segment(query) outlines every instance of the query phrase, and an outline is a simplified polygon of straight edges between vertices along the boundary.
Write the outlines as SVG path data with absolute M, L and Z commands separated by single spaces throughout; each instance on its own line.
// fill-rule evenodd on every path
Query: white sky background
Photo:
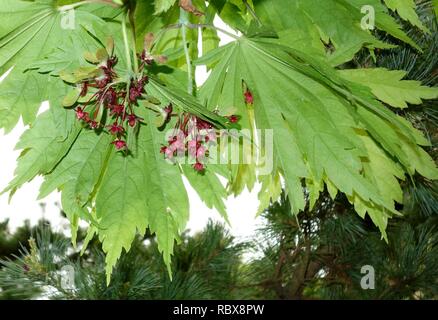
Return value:
M 41 201 L 36 200 L 39 188 L 43 180 L 43 177 L 37 177 L 32 181 L 26 184 L 16 192 L 9 205 L 8 200 L 8 194 L 0 195 L 0 221 L 9 219 L 11 229 L 18 227 L 27 219 L 33 224 L 43 217 L 50 220 L 55 229 L 60 231 L 69 229 L 68 222 L 59 215 L 60 194 L 56 191 Z M 231 224 L 230 233 L 242 240 L 254 235 L 255 228 L 261 223 L 261 219 L 254 217 L 258 207 L 257 193 L 260 187 L 256 185 L 255 189 L 250 192 L 246 190 L 237 198 L 231 196 L 226 201 L 227 210 Z M 0 190 L 4 189 L 12 178 L 20 151 L 14 150 L 15 145 L 26 128 L 21 121 L 13 131 L 6 135 L 0 129 Z M 190 200 L 191 217 L 187 227 L 193 232 L 202 230 L 210 217 L 216 221 L 224 222 L 217 211 L 208 209 L 199 198 L 194 190 L 186 183 Z M 204 66 L 196 68 L 196 78 L 198 85 L 202 84 L 208 75 Z M 230 36 L 218 33 L 221 39 L 221 46 L 233 40 Z M 230 32 L 233 32 L 217 17 L 214 24 Z M 48 103 L 43 103 L 40 112 L 48 107 Z M 43 214 L 42 204 L 45 204 L 45 211 Z

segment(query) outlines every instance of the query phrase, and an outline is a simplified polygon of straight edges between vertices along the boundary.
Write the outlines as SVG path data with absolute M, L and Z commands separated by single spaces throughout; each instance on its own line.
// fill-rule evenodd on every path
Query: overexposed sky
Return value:
M 33 224 L 43 217 L 49 219 L 57 230 L 68 230 L 68 224 L 65 219 L 62 219 L 59 213 L 60 194 L 56 191 L 41 201 L 36 200 L 39 188 L 43 180 L 43 177 L 37 177 L 31 182 L 26 184 L 16 192 L 10 203 L 8 203 L 8 194 L 0 195 L 0 221 L 9 219 L 11 228 L 14 229 L 22 224 L 27 218 Z M 227 210 L 231 224 L 230 232 L 240 239 L 246 239 L 254 234 L 255 228 L 261 223 L 261 219 L 254 217 L 258 207 L 257 193 L 260 187 L 257 185 L 255 189 L 250 192 L 246 189 L 237 199 L 231 196 L 226 202 Z M 20 151 L 14 150 L 14 146 L 26 128 L 21 121 L 13 131 L 6 135 L 0 129 L 0 190 L 4 189 L 12 178 Z M 190 200 L 191 216 L 187 227 L 193 232 L 200 230 L 205 226 L 209 218 L 223 222 L 223 220 L 217 212 L 206 207 L 199 198 L 194 190 L 186 183 Z M 205 67 L 197 67 L 196 78 L 198 85 L 202 84 L 208 76 Z M 233 33 L 220 19 L 216 17 L 215 25 Z M 225 44 L 233 40 L 231 37 L 220 33 L 221 45 Z M 40 112 L 48 107 L 48 103 L 43 103 Z M 44 206 L 44 214 L 42 209 Z

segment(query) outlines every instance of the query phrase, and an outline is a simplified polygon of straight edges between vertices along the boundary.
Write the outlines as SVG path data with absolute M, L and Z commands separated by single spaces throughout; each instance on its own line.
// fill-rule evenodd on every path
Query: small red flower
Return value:
M 217 138 L 216 133 L 214 129 L 210 129 L 205 137 L 205 141 L 206 143 L 210 142 L 213 143 L 217 141 Z
M 198 130 L 204 130 L 211 129 L 212 127 L 212 125 L 206 121 L 205 121 L 201 119 L 197 118 L 196 121 L 196 126 Z
M 113 88 L 109 88 L 107 92 L 105 93 L 104 100 L 108 105 L 113 105 L 115 104 L 117 99 L 117 95 L 114 89 Z
M 84 118 L 87 113 L 85 112 L 84 111 L 81 107 L 79 107 L 75 110 L 76 112 L 76 116 L 78 120 L 80 120 L 84 119 Z
M 118 60 L 117 57 L 113 56 L 114 57 L 110 57 L 107 61 L 107 67 L 108 69 L 112 69 L 117 63 Z
M 138 84 L 137 88 L 141 91 L 142 91 L 146 83 L 147 84 L 149 81 L 149 77 L 147 75 L 143 76 L 138 82 Z
M 129 98 L 130 102 L 134 103 L 136 102 L 138 98 L 140 98 L 143 92 L 144 92 L 144 88 L 145 84 L 149 81 L 147 76 L 145 76 L 140 79 L 141 80 L 135 81 L 131 81 L 131 84 L 129 92 Z
M 126 146 L 126 142 L 123 140 L 119 139 L 112 142 L 113 145 L 114 143 L 114 145 L 117 150 L 121 150 L 125 148 Z
M 170 146 L 175 150 L 182 151 L 186 150 L 185 149 L 185 145 L 184 140 L 178 139 L 176 141 L 172 142 Z
M 239 121 L 240 117 L 236 115 L 232 115 L 227 117 L 230 122 L 233 123 L 237 123 Z
M 176 136 L 172 136 L 174 137 L 170 137 L 168 140 L 168 143 L 171 144 L 176 141 L 177 141 L 178 137 Z
M 191 156 L 196 157 L 196 154 L 198 145 L 196 140 L 190 140 L 188 143 L 188 151 Z
M 140 118 L 138 118 L 135 114 L 132 114 L 128 115 L 127 119 L 129 126 L 134 127 L 135 127 L 135 126 Z
M 172 113 L 173 109 L 173 108 L 172 104 L 170 104 L 164 108 L 164 112 L 168 114 Z
M 248 90 L 244 93 L 245 101 L 248 104 L 253 104 L 254 100 L 252 93 Z
M 194 164 L 193 167 L 196 171 L 200 172 L 204 170 L 204 165 L 202 163 L 198 162 Z
M 107 75 L 106 75 L 96 78 L 95 79 L 96 86 L 101 89 L 105 87 L 111 80 Z
M 88 112 L 84 112 L 84 115 L 82 119 L 84 122 L 89 123 L 91 120 Z
M 110 115 L 112 116 L 116 115 L 117 116 L 121 116 L 124 112 L 125 109 L 123 105 L 118 104 L 113 106 L 112 106 Z
M 108 125 L 110 133 L 114 135 L 120 134 L 124 132 L 124 128 L 116 122 L 111 125 L 109 127 Z
M 129 98 L 130 102 L 136 102 L 137 98 L 141 96 L 141 92 L 134 87 L 131 87 L 129 93 Z
M 94 121 L 95 120 L 91 120 L 88 122 L 91 129 L 95 129 L 98 128 L 99 125 L 98 122 Z
M 199 158 L 203 158 L 205 156 L 206 152 L 206 151 L 205 147 L 201 146 L 199 146 L 196 152 L 196 157 Z
M 145 50 L 143 50 L 141 55 L 140 58 L 143 61 L 147 64 L 150 65 L 153 63 L 154 57 Z
M 167 148 L 165 152 L 165 156 L 169 159 L 172 159 L 174 157 L 175 153 L 175 151 L 171 148 Z

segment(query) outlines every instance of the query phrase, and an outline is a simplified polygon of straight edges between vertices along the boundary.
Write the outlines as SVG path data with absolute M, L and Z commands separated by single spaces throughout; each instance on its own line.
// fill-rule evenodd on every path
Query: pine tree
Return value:
M 22 247 L 19 254 L 9 258 L 0 260 L 0 298 L 7 299 L 47 298 L 54 299 L 222 299 L 239 298 L 235 288 L 240 273 L 241 257 L 247 244 L 235 242 L 222 225 L 210 222 L 203 231 L 193 236 L 184 234 L 181 239 L 181 244 L 175 252 L 171 279 L 167 273 L 167 268 L 162 260 L 155 238 L 149 234 L 144 237 L 137 237 L 131 250 L 123 255 L 117 265 L 110 286 L 106 285 L 105 259 L 97 239 L 93 239 L 81 256 L 77 248 L 73 248 L 69 239 L 62 235 L 53 233 L 49 225 L 41 225 L 29 240 L 28 248 Z M 73 270 L 74 280 L 69 284 L 68 271 Z M 79 245 L 83 244 L 83 232 L 80 232 Z
M 353 208 L 340 195 L 334 202 L 328 195 L 320 198 L 316 209 L 303 212 L 298 217 L 298 221 L 290 215 L 289 203 L 283 193 L 281 201 L 273 204 L 263 215 L 268 223 L 260 230 L 259 247 L 263 253 L 262 257 L 253 261 L 246 268 L 247 272 L 245 278 L 247 285 L 253 287 L 257 298 L 287 299 L 437 299 L 438 289 L 438 272 L 436 268 L 438 261 L 438 220 L 435 212 L 432 218 L 420 211 L 416 213 L 406 213 L 405 217 L 393 219 L 388 228 L 388 243 L 382 240 L 379 232 L 368 219 L 364 221 L 352 214 Z M 375 269 L 375 290 L 365 290 L 361 287 L 362 267 L 370 265 Z

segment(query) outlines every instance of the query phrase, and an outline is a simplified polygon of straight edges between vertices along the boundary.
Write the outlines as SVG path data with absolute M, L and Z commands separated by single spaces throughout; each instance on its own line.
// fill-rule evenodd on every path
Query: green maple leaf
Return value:
M 201 91 L 201 96 L 214 98 L 218 102 L 235 93 L 241 91 L 242 80 L 247 84 L 254 96 L 254 112 L 256 127 L 260 129 L 274 129 L 274 166 L 282 175 L 289 193 L 292 209 L 295 213 L 305 207 L 301 182 L 303 178 L 312 185 L 315 199 L 325 181 L 334 195 L 338 189 L 350 197 L 360 213 L 368 212 L 384 231 L 385 217 L 395 213 L 394 201 L 401 201 L 397 192 L 387 192 L 389 187 L 376 188 L 373 176 L 381 167 L 392 163 L 386 152 L 391 153 L 397 160 L 393 166 L 398 165 L 411 175 L 416 171 L 430 178 L 436 178 L 437 170 L 431 159 L 417 144 L 428 145 L 427 140 L 407 122 L 385 108 L 374 98 L 369 90 L 337 76 L 335 70 L 322 62 L 297 51 L 277 44 L 270 40 L 243 38 L 210 55 L 219 61 Z M 380 157 L 368 156 L 361 135 L 362 130 L 373 137 L 374 147 L 380 150 Z M 397 179 L 386 179 L 395 191 L 399 186 Z M 277 194 L 275 186 L 267 196 L 261 194 L 262 199 Z M 398 178 L 402 177 L 399 171 L 387 171 Z M 411 102 L 416 94 L 411 92 L 407 100 Z M 228 106 L 218 105 L 219 110 Z M 249 116 L 243 111 L 242 117 Z
M 200 100 L 211 110 L 217 110 L 219 105 L 221 114 L 228 115 L 237 114 L 242 116 L 239 123 L 243 128 L 249 129 L 249 135 L 253 134 L 252 129 L 253 111 L 251 106 L 247 106 L 242 98 L 244 91 L 242 84 L 243 79 L 239 73 L 242 62 L 237 59 L 239 58 L 234 52 L 235 48 L 230 48 L 230 45 L 219 48 L 204 56 L 196 61 L 197 64 L 215 65 L 207 81 L 199 92 Z M 236 195 L 241 193 L 246 186 L 250 191 L 253 188 L 256 181 L 256 165 L 252 162 L 246 162 L 249 164 L 230 164 L 231 171 L 230 182 L 230 192 Z M 240 150 L 243 156 L 252 154 L 252 150 Z M 222 91 L 227 92 L 227 94 L 222 94 Z M 218 86 L 218 84 L 223 84 L 223 86 Z
M 283 43 L 301 50 L 305 50 L 309 53 L 326 56 L 334 66 L 350 60 L 364 45 L 370 49 L 379 48 L 389 48 L 393 46 L 376 39 L 368 30 L 363 30 L 360 25 L 363 15 L 360 9 L 365 5 L 371 6 L 375 9 L 376 27 L 409 44 L 419 49 L 417 45 L 402 31 L 400 27 L 388 13 L 386 7 L 377 0 L 327 0 L 323 1 L 309 0 L 286 0 L 270 1 L 254 0 L 255 12 L 263 23 L 274 28 Z M 332 45 L 334 50 L 327 51 L 323 43 Z
M 177 166 L 168 163 L 159 152 L 158 146 L 165 140 L 163 134 L 153 125 L 153 113 L 145 110 L 142 115 L 147 123 L 140 128 L 137 144 L 138 150 L 134 156 L 126 156 L 115 151 L 110 143 L 112 139 L 110 135 L 103 133 L 99 135 L 91 131 L 82 131 L 67 155 L 52 172 L 48 175 L 40 190 L 40 197 L 44 197 L 56 188 L 62 190 L 63 207 L 72 222 L 77 217 L 93 222 L 90 231 L 97 232 L 103 244 L 103 249 L 106 253 L 107 273 L 109 282 L 112 269 L 124 248 L 127 252 L 136 233 L 144 233 L 147 227 L 157 235 L 159 250 L 163 252 L 164 260 L 169 267 L 175 239 L 183 229 L 188 218 L 188 201 L 180 170 Z M 96 212 L 95 222 L 90 218 Z
M 262 176 L 260 176 L 261 190 L 259 191 L 258 198 L 260 202 L 258 207 L 257 214 L 261 214 L 265 209 L 269 207 L 270 204 L 278 200 L 282 193 L 282 189 L 280 175 L 277 171 L 275 174 L 271 174 Z
M 178 238 L 178 234 L 183 231 L 189 217 L 189 206 L 188 197 L 182 179 L 181 171 L 177 165 L 173 165 L 166 161 L 160 153 L 158 146 L 165 141 L 164 133 L 157 130 L 153 124 L 153 118 L 150 112 L 144 116 L 148 123 L 147 127 L 143 129 L 145 135 L 145 139 L 143 147 L 148 156 L 147 167 L 145 173 L 148 183 L 147 188 L 148 192 L 146 197 L 149 210 L 149 224 L 151 231 L 156 233 L 159 250 L 163 253 L 164 260 L 168 267 L 170 266 L 170 258 L 173 251 L 174 241 Z
M 363 161 L 363 175 L 372 182 L 375 187 L 383 197 L 385 202 L 390 203 L 394 201 L 401 203 L 403 202 L 403 192 L 397 179 L 403 180 L 406 178 L 403 170 L 399 164 L 386 155 L 384 151 L 376 145 L 370 137 L 364 132 L 358 132 L 363 142 L 364 149 L 367 152 L 366 161 Z M 357 212 L 363 219 L 367 212 L 372 220 L 379 228 L 383 236 L 387 242 L 386 229 L 388 219 L 392 214 L 381 206 L 373 204 L 355 195 L 351 198 L 351 201 L 354 205 Z
M 417 27 L 423 31 L 428 32 L 428 29 L 423 25 L 415 11 L 416 5 L 414 0 L 384 0 L 385 4 L 392 10 L 397 12 L 402 19 L 409 21 L 413 25 Z
M 406 75 L 406 71 L 396 70 L 389 70 L 382 68 L 378 68 L 374 69 L 365 69 L 343 70 L 340 71 L 341 75 L 347 79 L 364 85 L 370 88 L 375 96 L 380 100 L 394 107 L 401 108 L 408 108 L 408 103 L 413 104 L 421 104 L 423 99 L 431 99 L 438 98 L 438 88 L 434 88 L 420 85 L 422 82 L 410 80 L 402 80 Z
M 159 152 L 158 146 L 165 141 L 164 136 L 154 125 L 152 112 L 144 110 L 141 115 L 147 123 L 140 128 L 137 144 L 138 150 L 134 155 L 127 156 L 115 151 L 110 143 L 112 139 L 110 135 L 103 133 L 99 135 L 91 131 L 82 131 L 67 154 L 53 171 L 47 175 L 40 191 L 40 197 L 44 197 L 56 188 L 61 189 L 63 207 L 72 223 L 79 217 L 92 223 L 90 233 L 98 233 L 106 255 L 108 282 L 114 265 L 124 248 L 127 252 L 136 233 L 144 233 L 147 227 L 157 235 L 159 250 L 163 252 L 164 260 L 169 267 L 175 239 L 184 228 L 188 217 L 188 199 L 179 168 L 167 162 Z
M 176 0 L 156 0 L 154 1 L 155 13 L 153 14 L 160 14 L 160 13 L 168 11 L 176 2 Z
M 147 159 L 144 151 L 138 153 L 136 158 L 120 154 L 113 151 L 103 176 L 102 182 L 96 196 L 96 211 L 98 222 L 98 233 L 103 249 L 106 254 L 106 260 L 107 282 L 109 283 L 112 270 L 123 250 L 128 251 L 137 232 L 144 233 L 148 224 L 148 216 L 149 212 L 146 198 L 147 194 L 145 174 L 145 167 Z
M 50 173 L 64 156 L 68 153 L 69 149 L 78 135 L 79 129 L 75 124 L 74 119 L 74 114 L 63 109 L 52 109 L 43 113 L 38 119 L 33 126 L 24 133 L 17 144 L 15 149 L 23 149 L 18 161 L 17 168 L 14 173 L 15 177 L 3 192 L 10 192 L 12 194 L 25 183 L 32 180 L 35 176 Z M 57 122 L 64 117 L 68 120 L 65 121 L 70 124 L 67 137 L 65 135 L 65 128 L 60 129 Z
M 102 134 L 98 135 L 92 131 L 82 130 L 67 155 L 51 173 L 45 176 L 45 180 L 40 189 L 39 198 L 43 198 L 56 189 L 61 190 L 61 196 L 62 206 L 64 211 L 71 222 L 75 221 L 80 218 L 90 222 L 92 220 L 86 208 L 92 205 L 93 194 L 103 173 L 108 161 L 109 153 L 113 148 L 110 144 L 112 140 L 108 134 Z
M 39 198 L 43 198 L 56 189 L 66 185 L 73 189 L 75 196 L 75 200 L 81 206 L 87 203 L 96 183 L 97 183 L 100 173 L 105 161 L 107 150 L 109 149 L 111 141 L 111 136 L 107 134 L 102 134 L 98 135 L 92 131 L 83 130 L 76 140 L 70 151 L 57 167 L 46 178 L 40 189 Z
M 2 22 L 0 32 L 0 75 L 12 67 L 12 71 L 0 85 L 1 94 L 0 99 L 0 128 L 5 128 L 7 132 L 13 128 L 21 116 L 25 125 L 33 122 L 42 101 L 46 100 L 52 89 L 47 85 L 49 74 L 28 71 L 34 62 L 39 62 L 55 48 L 59 47 L 61 42 L 82 29 L 81 25 L 91 25 L 95 23 L 105 24 L 102 20 L 90 13 L 79 9 L 75 11 L 75 25 L 73 29 L 62 29 L 63 14 L 57 9 L 55 1 L 30 1 L 0 0 L 0 18 Z
M 215 208 L 228 223 L 229 222 L 224 201 L 227 197 L 227 193 L 226 189 L 222 184 L 217 175 L 212 170 L 213 166 L 209 165 L 205 173 L 201 174 L 193 170 L 193 168 L 189 165 L 182 165 L 183 172 L 190 184 L 198 194 L 200 198 L 206 205 L 209 209 Z

